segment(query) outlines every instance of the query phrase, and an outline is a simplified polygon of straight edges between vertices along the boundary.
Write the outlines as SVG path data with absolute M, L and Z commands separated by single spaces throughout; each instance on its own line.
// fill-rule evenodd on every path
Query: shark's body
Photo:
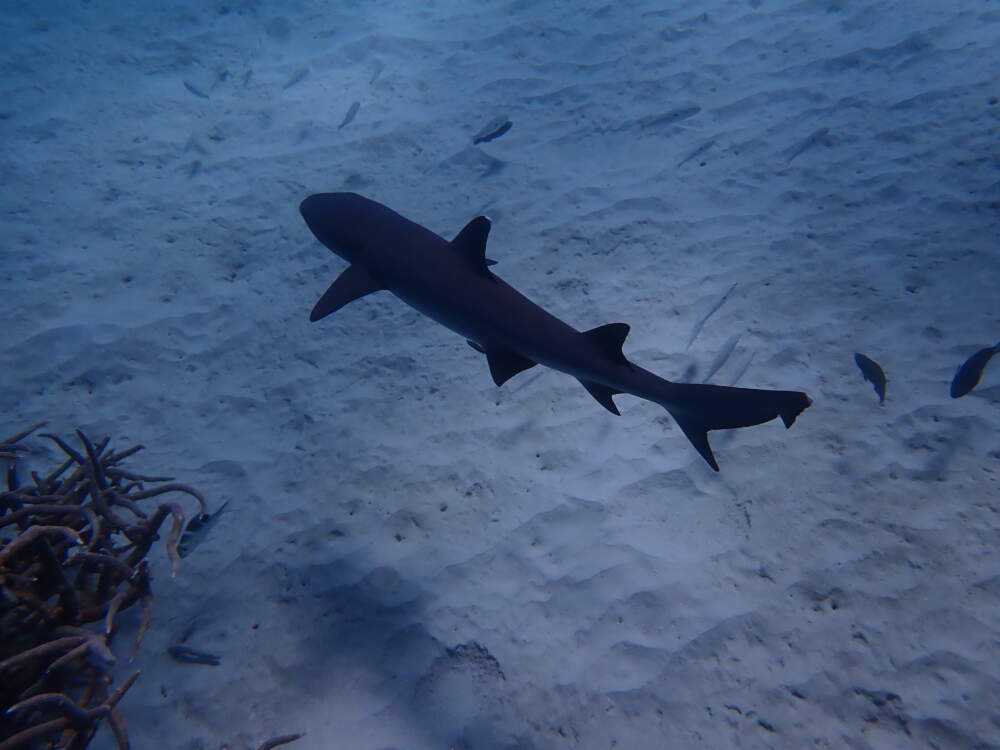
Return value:
M 670 382 L 628 361 L 621 350 L 630 327 L 618 322 L 582 333 L 544 310 L 491 272 L 484 250 L 491 222 L 485 217 L 476 217 L 450 242 L 378 203 L 352 193 L 329 193 L 308 196 L 299 207 L 307 225 L 322 243 L 351 264 L 318 301 L 309 319 L 316 321 L 369 292 L 387 290 L 427 316 L 466 338 L 472 347 L 485 354 L 496 385 L 539 363 L 576 377 L 605 408 L 618 415 L 612 396 L 625 392 L 665 406 L 703 458 L 718 471 L 707 437 L 708 430 L 752 426 L 781 416 L 787 428 L 811 402 L 805 393 Z

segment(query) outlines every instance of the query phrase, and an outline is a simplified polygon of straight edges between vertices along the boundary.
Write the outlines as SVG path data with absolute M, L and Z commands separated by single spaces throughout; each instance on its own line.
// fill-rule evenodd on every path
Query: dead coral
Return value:
M 147 489 L 149 482 L 171 482 L 170 478 L 143 476 L 120 468 L 120 463 L 143 447 L 137 446 L 118 452 L 110 450 L 108 437 L 95 443 L 77 429 L 78 449 L 56 435 L 40 434 L 58 446 L 66 458 L 47 476 L 31 472 L 32 483 L 22 487 L 18 479 L 18 460 L 24 448 L 19 443 L 40 428 L 40 424 L 0 442 L 0 460 L 7 464 L 7 490 L 0 495 L 0 750 L 20 748 L 86 748 L 102 720 L 108 722 L 120 750 L 130 747 L 123 716 L 116 705 L 138 676 L 138 671 L 112 691 L 109 669 L 116 659 L 111 649 L 118 613 L 139 602 L 142 616 L 132 651 L 133 657 L 150 623 L 152 597 L 150 568 L 145 558 L 168 515 L 173 523 L 165 545 L 175 575 L 180 561 L 177 544 L 184 526 L 184 511 L 176 502 L 161 503 L 147 513 L 143 501 L 174 491 L 195 497 L 202 515 L 208 511 L 203 497 L 189 486 L 171 483 Z

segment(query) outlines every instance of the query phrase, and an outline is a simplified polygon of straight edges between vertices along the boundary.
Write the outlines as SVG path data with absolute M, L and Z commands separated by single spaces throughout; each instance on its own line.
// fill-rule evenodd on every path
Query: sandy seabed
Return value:
M 123 703 L 135 747 L 189 750 L 254 747 L 269 736 L 305 731 L 294 750 L 634 748 L 1000 748 L 1000 365 L 966 399 L 950 400 L 947 383 L 967 355 L 1000 339 L 999 6 L 987 1 L 615 3 L 171 2 L 140 10 L 122 2 L 11 2 L 0 17 L 0 173 L 3 413 L 8 433 L 45 418 L 56 433 L 83 429 L 148 446 L 135 465 L 195 485 L 227 513 L 174 577 L 158 558 L 154 624 L 136 664 L 144 672 Z M 701 381 L 724 349 L 733 349 L 712 382 L 809 391 L 815 403 L 787 433 L 778 423 L 712 436 L 722 474 L 712 473 L 658 406 L 622 395 L 620 419 L 607 414 L 571 377 L 537 367 L 497 389 L 480 353 L 387 293 L 372 295 L 313 325 L 308 310 L 345 265 L 313 239 L 296 208 L 310 192 L 358 191 L 449 237 L 478 213 L 494 218 L 489 250 L 500 276 L 579 330 L 621 320 L 632 325 L 625 353 L 668 379 Z M 165 649 L 196 617 L 192 645 L 222 655 L 218 667 L 175 663 Z M 879 360 L 891 379 L 884 407 L 854 366 L 854 351 Z M 514 123 L 504 136 L 474 147 L 471 136 L 500 115 Z M 733 289 L 686 349 L 696 323 Z

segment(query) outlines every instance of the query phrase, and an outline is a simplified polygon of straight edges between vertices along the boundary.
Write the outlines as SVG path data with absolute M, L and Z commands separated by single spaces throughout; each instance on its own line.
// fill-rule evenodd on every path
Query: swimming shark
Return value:
M 498 387 L 519 373 L 540 364 L 575 377 L 602 406 L 615 415 L 620 414 L 613 397 L 624 393 L 657 403 L 667 410 L 697 451 L 715 471 L 720 471 L 708 440 L 708 431 L 753 426 L 781 417 L 787 429 L 812 402 L 803 392 L 752 389 L 668 381 L 627 360 L 622 348 L 631 327 L 624 323 L 612 323 L 586 331 L 577 330 L 540 307 L 492 272 L 493 261 L 486 257 L 486 245 L 492 222 L 485 216 L 475 217 L 450 241 L 375 201 L 353 193 L 320 193 L 305 198 L 299 209 L 310 230 L 321 243 L 350 264 L 311 309 L 310 320 L 314 322 L 371 293 L 387 289 L 416 310 L 462 336 L 477 351 L 485 355 L 494 381 Z

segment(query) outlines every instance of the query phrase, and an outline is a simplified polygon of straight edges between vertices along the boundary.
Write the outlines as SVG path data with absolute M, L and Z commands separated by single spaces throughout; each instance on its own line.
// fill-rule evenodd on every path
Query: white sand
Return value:
M 144 672 L 124 703 L 135 748 L 249 748 L 274 735 L 306 731 L 294 750 L 463 748 L 976 748 L 1000 746 L 1000 366 L 995 362 L 974 394 L 952 401 L 947 384 L 965 356 L 1000 339 L 997 152 L 1000 8 L 986 0 L 681 2 L 669 10 L 641 3 L 281 2 L 156 3 L 162 10 L 123 11 L 124 2 L 9 2 L 0 16 L 0 209 L 3 219 L 2 406 L 7 433 L 44 418 L 56 432 L 84 429 L 149 446 L 132 466 L 178 477 L 231 509 L 174 580 L 158 551 L 154 624 L 137 663 Z M 385 292 L 310 325 L 307 312 L 344 264 L 313 239 L 296 209 L 308 193 L 354 189 L 449 237 L 478 212 L 495 218 L 489 249 L 501 276 L 577 328 L 628 321 L 627 356 L 670 379 L 700 379 L 730 336 L 742 338 L 714 382 L 728 383 L 753 352 L 742 386 L 807 390 L 816 402 L 788 432 L 778 423 L 712 436 L 722 474 L 712 473 L 658 406 L 622 395 L 622 418 L 611 417 L 570 377 L 538 368 L 494 388 L 482 355 Z M 164 649 L 196 613 L 204 618 L 189 644 L 222 655 L 221 667 L 176 664 Z M 882 408 L 851 359 L 858 350 L 881 362 L 892 381 Z M 515 123 L 503 138 L 472 148 L 470 136 L 504 113 Z M 737 288 L 685 352 L 695 322 L 737 281 Z M 356 118 L 337 129 L 355 100 Z M 39 463 L 55 457 L 39 442 Z

